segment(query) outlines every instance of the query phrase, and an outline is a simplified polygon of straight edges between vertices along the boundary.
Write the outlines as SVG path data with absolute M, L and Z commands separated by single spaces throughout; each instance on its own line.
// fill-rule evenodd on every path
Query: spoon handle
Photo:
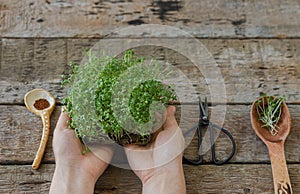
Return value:
M 268 143 L 268 146 L 272 168 L 274 186 L 275 194 L 293 194 L 289 175 L 285 157 L 284 148 L 284 142 L 279 142 L 281 143 Z
M 34 169 L 38 169 L 39 167 L 44 154 L 46 146 L 48 141 L 50 130 L 50 116 L 48 112 L 43 111 L 41 115 L 42 120 L 43 124 L 43 131 L 42 136 L 39 147 L 32 165 L 33 170 Z

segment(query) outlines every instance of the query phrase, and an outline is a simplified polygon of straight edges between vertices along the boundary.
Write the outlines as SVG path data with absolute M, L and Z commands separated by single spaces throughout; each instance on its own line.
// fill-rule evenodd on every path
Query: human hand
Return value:
M 84 155 L 82 154 L 84 147 L 80 141 L 76 136 L 74 130 L 68 129 L 68 123 L 70 120 L 67 113 L 62 112 L 57 123 L 54 133 L 53 138 L 53 149 L 55 157 L 56 166 L 50 190 L 50 193 L 94 193 L 94 186 L 96 182 L 99 177 L 104 171 L 109 164 L 103 161 L 110 161 L 112 157 L 113 153 L 112 149 L 110 147 L 104 146 L 101 150 L 97 149 L 97 156 L 99 153 L 104 160 L 100 159 L 91 152 L 89 152 Z
M 182 158 L 184 147 L 184 138 L 175 119 L 175 107 L 171 106 L 166 111 L 166 120 L 162 127 L 162 131 L 159 132 L 155 140 L 146 146 L 129 145 L 125 146 L 125 151 L 130 165 L 143 184 L 143 193 L 176 193 L 180 194 L 186 192 L 184 176 L 182 164 Z

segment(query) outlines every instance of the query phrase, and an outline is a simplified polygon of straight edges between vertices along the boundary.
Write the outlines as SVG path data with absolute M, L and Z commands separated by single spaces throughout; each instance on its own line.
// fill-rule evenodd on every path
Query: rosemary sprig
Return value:
M 277 125 L 281 117 L 282 111 L 282 105 L 283 101 L 287 98 L 283 97 L 267 96 L 262 96 L 256 103 L 256 107 L 258 115 L 258 119 L 263 123 L 262 127 L 267 128 L 270 132 L 272 136 L 274 136 L 278 134 L 278 130 L 281 128 Z

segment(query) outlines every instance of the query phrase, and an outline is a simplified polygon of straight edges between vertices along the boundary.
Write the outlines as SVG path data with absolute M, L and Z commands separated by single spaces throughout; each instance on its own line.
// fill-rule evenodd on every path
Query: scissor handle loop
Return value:
M 210 122 L 209 124 L 211 128 L 210 130 L 210 134 L 211 150 L 213 163 L 217 165 L 221 165 L 226 163 L 231 160 L 234 155 L 236 151 L 236 145 L 235 141 L 233 137 L 229 131 L 217 125 L 213 124 Z M 214 136 L 212 128 L 216 128 L 225 134 L 230 140 L 232 144 L 232 149 L 230 155 L 224 160 L 217 160 L 216 158 L 214 142 Z

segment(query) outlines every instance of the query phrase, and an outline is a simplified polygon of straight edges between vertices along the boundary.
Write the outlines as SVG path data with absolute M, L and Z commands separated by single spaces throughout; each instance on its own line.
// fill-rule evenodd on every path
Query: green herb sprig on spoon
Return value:
M 279 97 L 269 96 L 263 95 L 260 99 L 256 101 L 256 108 L 258 115 L 258 119 L 264 124 L 261 126 L 269 130 L 272 135 L 273 136 L 277 135 L 280 129 L 277 125 L 281 117 L 282 111 L 282 103 L 284 102 L 285 98 L 286 97 Z

